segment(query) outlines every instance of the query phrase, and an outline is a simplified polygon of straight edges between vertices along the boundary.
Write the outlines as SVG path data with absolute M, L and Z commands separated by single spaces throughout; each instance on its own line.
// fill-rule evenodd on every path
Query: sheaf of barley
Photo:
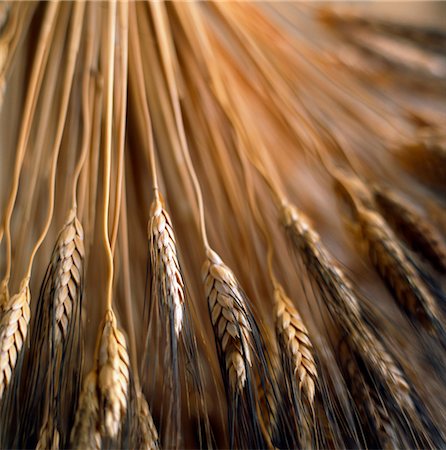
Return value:
M 158 434 L 147 402 L 142 392 L 138 392 L 136 402 L 138 426 L 138 431 L 137 448 L 144 450 L 156 450 L 159 448 L 158 439 Z
M 60 436 L 58 431 L 56 427 L 52 424 L 50 420 L 46 420 L 44 424 L 41 429 L 38 444 L 37 442 L 36 450 L 59 450 L 59 444 Z
M 71 435 L 71 446 L 75 449 L 81 450 L 85 449 L 92 450 L 99 450 L 101 447 L 101 436 L 99 428 L 99 403 L 98 394 L 97 375 L 94 370 L 87 374 L 83 383 L 83 388 L 80 395 L 78 407 L 76 414 L 74 426 Z
M 243 390 L 246 382 L 247 372 L 252 365 L 250 327 L 247 316 L 244 297 L 237 281 L 232 271 L 228 268 L 214 251 L 208 250 L 207 257 L 202 269 L 202 274 L 205 287 L 205 294 L 208 301 L 208 305 L 215 336 L 222 353 L 230 388 L 234 392 Z
M 74 309 L 79 307 L 78 303 L 81 292 L 81 287 L 83 276 L 83 262 L 85 254 L 84 247 L 84 236 L 81 224 L 77 218 L 75 210 L 71 210 L 67 221 L 59 236 L 54 254 L 52 263 L 53 269 L 53 279 L 52 284 L 55 292 L 54 296 L 55 318 L 56 325 L 55 334 L 56 345 L 67 338 L 69 325 Z
M 118 436 L 127 407 L 129 384 L 129 359 L 124 335 L 117 327 L 115 314 L 109 309 L 103 322 L 99 343 L 98 358 L 97 362 L 98 368 L 99 414 L 102 434 L 114 438 Z
M 159 299 L 163 304 L 162 306 L 173 313 L 174 329 L 177 337 L 181 331 L 183 324 L 184 292 L 184 285 L 178 260 L 174 233 L 169 215 L 162 205 L 161 201 L 158 198 L 152 203 L 148 228 L 148 232 L 150 247 L 150 256 L 153 273 L 152 277 L 153 287 L 160 298 Z
M 301 317 L 289 298 L 287 296 L 282 286 L 278 285 L 274 289 L 276 332 L 278 337 L 278 341 L 282 351 L 291 362 L 297 379 L 299 388 L 304 394 L 310 405 L 314 403 L 315 387 L 317 379 L 317 370 L 314 358 L 312 345 L 306 328 Z
M 0 322 L 0 399 L 2 398 L 11 380 L 19 357 L 26 339 L 30 317 L 30 302 L 29 279 L 24 279 L 21 283 L 19 292 L 10 298 L 6 304 Z
M 383 216 L 391 225 L 397 234 L 402 236 L 406 243 L 410 246 L 417 252 L 425 256 L 432 264 L 434 268 L 443 273 L 446 273 L 446 244 L 436 228 L 409 205 L 396 195 L 387 189 L 375 187 L 373 191 L 375 200 Z

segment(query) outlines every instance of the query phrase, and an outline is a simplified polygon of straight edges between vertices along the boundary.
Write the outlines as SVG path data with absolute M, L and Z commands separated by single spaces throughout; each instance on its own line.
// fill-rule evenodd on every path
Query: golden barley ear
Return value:
M 98 376 L 99 408 L 100 429 L 102 435 L 112 438 L 117 438 L 119 434 L 128 406 L 129 376 L 129 358 L 127 353 L 126 342 L 124 335 L 117 327 L 116 318 L 112 310 L 108 310 L 102 324 L 97 357 Z
M 40 428 L 44 425 L 42 418 L 48 405 L 50 409 L 48 414 L 53 417 L 55 426 L 60 434 L 60 447 L 67 447 L 70 432 L 74 419 L 80 387 L 80 382 L 83 363 L 83 342 L 81 320 L 84 267 L 84 240 L 83 229 L 76 215 L 76 211 L 72 208 L 69 212 L 67 219 L 58 236 L 41 289 L 34 320 L 31 327 L 31 336 L 29 353 L 26 358 L 24 371 L 26 379 L 21 386 L 23 402 L 18 444 L 23 447 L 36 444 Z M 62 409 L 56 407 L 55 398 L 67 407 Z M 49 387 L 41 390 L 41 386 Z
M 267 448 L 267 443 L 262 435 L 261 420 L 258 416 L 258 394 L 256 390 L 255 373 L 259 376 L 263 385 L 276 389 L 273 378 L 269 372 L 268 365 L 269 358 L 262 342 L 261 335 L 249 306 L 245 295 L 233 273 L 213 250 L 207 249 L 207 258 L 202 269 L 202 274 L 209 311 L 214 333 L 228 404 L 229 439 L 231 448 L 238 446 L 256 448 Z
M 99 403 L 98 394 L 97 375 L 95 369 L 87 374 L 84 380 L 83 387 L 80 396 L 74 424 L 71 434 L 70 444 L 73 449 L 79 449 L 97 450 L 101 449 L 101 435 L 99 429 Z
M 11 297 L 4 307 L 3 313 L 0 320 L 0 400 L 2 399 L 11 382 L 16 366 L 21 358 L 23 347 L 27 336 L 30 317 L 30 302 L 29 279 L 24 279 L 21 283 L 19 292 Z
M 135 447 L 142 450 L 155 450 L 159 449 L 158 434 L 147 402 L 142 392 L 136 392 L 136 417 L 134 418 L 136 430 Z
M 307 330 L 297 310 L 281 285 L 276 283 L 274 287 L 275 315 L 275 328 L 281 357 L 283 377 L 282 388 L 286 393 L 286 398 L 282 399 L 285 414 L 294 416 L 295 433 L 300 434 L 299 441 L 302 447 L 314 445 L 314 429 L 318 426 L 315 422 L 315 397 L 318 375 L 313 347 Z

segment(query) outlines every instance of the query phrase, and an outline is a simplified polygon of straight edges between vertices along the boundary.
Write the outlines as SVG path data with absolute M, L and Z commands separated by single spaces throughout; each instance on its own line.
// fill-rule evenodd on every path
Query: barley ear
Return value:
M 0 399 L 1 399 L 10 382 L 27 335 L 30 316 L 30 301 L 29 278 L 25 278 L 21 283 L 19 292 L 10 298 L 6 304 L 0 322 Z
M 310 406 L 313 406 L 317 379 L 317 370 L 313 353 L 313 348 L 306 328 L 301 317 L 289 298 L 287 296 L 282 286 L 278 284 L 274 288 L 275 310 L 276 332 L 280 348 L 284 356 L 290 361 L 297 379 L 299 389 L 308 402 Z
M 158 435 L 148 404 L 142 392 L 138 392 L 136 401 L 137 403 L 137 410 L 138 432 L 136 445 L 138 449 L 145 450 L 156 450 L 159 448 Z
M 166 210 L 164 209 L 160 200 L 157 197 L 152 203 L 148 228 L 148 232 L 150 248 L 150 255 L 155 293 L 161 303 L 161 308 L 167 308 L 168 316 L 173 318 L 174 329 L 177 336 L 181 332 L 183 325 L 184 291 L 184 285 L 178 260 L 174 233 L 170 218 Z
M 127 351 L 125 338 L 121 331 L 118 330 L 116 323 L 116 317 L 112 311 L 108 310 L 104 319 L 99 343 L 98 362 L 99 413 L 102 435 L 114 438 L 118 436 L 127 408 L 129 384 L 129 359 Z
M 59 448 L 60 435 L 56 427 L 52 421 L 48 417 L 41 429 L 39 439 L 35 450 L 58 450 Z
M 101 436 L 99 430 L 99 405 L 98 396 L 97 375 L 93 369 L 85 378 L 80 396 L 73 429 L 71 435 L 71 444 L 72 448 L 80 450 L 99 450 L 101 447 Z

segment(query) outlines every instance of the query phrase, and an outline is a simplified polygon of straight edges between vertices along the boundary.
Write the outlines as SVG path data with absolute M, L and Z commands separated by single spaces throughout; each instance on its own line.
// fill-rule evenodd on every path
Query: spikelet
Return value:
M 101 426 L 101 434 L 107 436 L 114 438 L 118 436 L 125 413 L 127 409 L 129 382 L 129 358 L 127 353 L 125 337 L 117 328 L 116 317 L 112 311 L 108 310 L 104 319 L 99 341 L 98 362 L 99 414 Z
M 99 408 L 98 395 L 97 376 L 95 371 L 91 371 L 86 377 L 83 384 L 83 388 L 80 397 L 74 425 L 71 435 L 71 444 L 72 448 L 80 450 L 99 450 L 101 447 L 101 437 L 99 429 Z
M 137 404 L 136 409 L 138 430 L 137 435 L 136 448 L 143 450 L 156 450 L 159 448 L 158 439 L 158 434 L 146 400 L 142 392 L 138 392 L 136 400 Z
M 402 237 L 407 244 L 415 251 L 425 257 L 438 272 L 446 273 L 446 244 L 436 229 L 423 217 L 414 210 L 409 204 L 387 189 L 375 187 L 373 194 L 382 215 L 398 235 Z
M 376 391 L 368 386 L 352 354 L 346 339 L 341 342 L 339 350 L 340 361 L 345 375 L 346 380 L 356 407 L 363 427 L 369 427 L 370 439 L 383 449 L 395 449 L 400 447 L 391 419 L 387 411 L 383 405 L 381 399 L 376 399 Z
M 41 429 L 40 434 L 39 440 L 36 447 L 36 450 L 58 450 L 59 446 L 60 436 L 58 431 L 50 419 L 47 419 Z
M 29 278 L 24 278 L 21 283 L 19 292 L 10 298 L 6 304 L 0 322 L 0 400 L 4 393 L 10 382 L 27 335 L 30 316 L 30 301 Z
M 313 405 L 317 378 L 317 370 L 314 358 L 312 345 L 308 335 L 308 332 L 299 314 L 286 294 L 282 286 L 277 284 L 274 290 L 276 330 L 279 344 L 282 351 L 291 362 L 296 376 L 298 380 L 298 386 L 311 406 Z
M 207 253 L 207 259 L 202 268 L 202 274 L 205 287 L 205 291 L 215 336 L 224 357 L 225 365 L 224 370 L 227 375 L 231 391 L 242 391 L 245 386 L 247 376 L 247 372 L 252 365 L 251 356 L 251 329 L 248 321 L 244 298 L 233 272 L 226 266 L 215 252 L 210 249 Z
M 85 254 L 83 242 L 84 238 L 82 226 L 76 216 L 76 212 L 73 208 L 69 214 L 67 221 L 59 236 L 53 256 L 52 265 L 52 290 L 54 294 L 55 322 L 56 322 L 55 337 L 56 345 L 67 339 L 71 319 L 74 310 L 78 308 L 81 294 L 81 287 L 83 276 L 83 262 Z

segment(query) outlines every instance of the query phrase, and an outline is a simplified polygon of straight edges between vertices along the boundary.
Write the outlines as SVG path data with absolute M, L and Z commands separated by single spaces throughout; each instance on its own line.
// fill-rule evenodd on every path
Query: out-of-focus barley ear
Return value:
M 173 327 L 177 336 L 181 332 L 183 325 L 184 291 L 184 285 L 178 260 L 174 233 L 169 215 L 163 207 L 160 199 L 155 198 L 151 206 L 148 228 L 148 233 L 150 249 L 150 256 L 152 272 L 152 289 L 161 303 L 160 308 L 165 308 L 167 312 L 166 317 L 168 320 L 173 319 Z
M 136 425 L 138 429 L 137 432 L 137 439 L 136 444 L 138 449 L 145 450 L 156 450 L 159 448 L 158 435 L 148 404 L 142 392 L 137 392 L 136 396 L 136 411 L 137 417 L 136 419 L 138 423 Z
M 389 189 L 375 186 L 373 191 L 374 197 L 382 215 L 395 231 L 404 241 L 409 246 L 416 252 L 421 255 L 430 262 L 434 269 L 442 273 L 446 273 L 446 243 L 435 227 L 423 217 L 407 202 Z
M 267 443 L 262 435 L 261 422 L 258 416 L 256 402 L 256 385 L 252 372 L 254 358 L 264 359 L 263 351 L 260 344 L 260 335 L 253 317 L 246 303 L 246 297 L 233 273 L 213 250 L 208 249 L 206 253 L 207 258 L 202 269 L 202 274 L 208 306 L 219 357 L 221 370 L 226 390 L 228 405 L 229 437 L 231 449 L 234 445 L 242 446 L 267 448 Z
M 35 450 L 58 450 L 60 447 L 59 443 L 60 439 L 60 436 L 56 426 L 51 419 L 47 418 L 42 427 L 41 428 L 38 442 Z
M 442 345 L 446 347 L 446 332 L 438 306 L 435 299 L 412 263 L 394 233 L 382 217 L 374 208 L 372 195 L 367 188 L 358 178 L 350 177 L 336 178 L 336 188 L 351 209 L 351 218 L 358 224 L 361 240 L 365 246 L 371 262 L 392 293 L 401 308 L 410 319 L 419 323 L 427 331 L 437 337 Z
M 379 448 L 388 449 L 394 449 L 401 448 L 401 444 L 393 427 L 392 420 L 386 408 L 375 387 L 369 387 L 363 376 L 347 342 L 347 338 L 341 342 L 339 349 L 339 356 L 342 369 L 354 403 L 358 413 L 360 422 L 366 435 L 367 442 Z
M 8 282 L 5 278 L 0 284 L 0 319 L 6 304 L 8 303 L 9 297 L 9 293 Z
M 101 435 L 99 429 L 99 403 L 98 394 L 97 375 L 95 369 L 87 374 L 83 383 L 83 387 L 80 396 L 73 429 L 71 433 L 71 448 L 81 450 L 99 450 L 101 447 Z
M 306 328 L 300 315 L 286 294 L 282 286 L 278 284 L 274 288 L 275 310 L 276 332 L 282 354 L 290 361 L 295 375 L 298 381 L 299 389 L 311 407 L 313 406 L 317 379 L 317 370 L 313 353 L 313 348 Z
M 99 412 L 101 435 L 113 438 L 117 438 L 119 434 L 123 420 L 127 410 L 129 383 L 129 360 L 125 338 L 122 332 L 118 330 L 115 316 L 112 310 L 108 310 L 103 321 L 100 335 L 97 361 L 98 373 Z
M 0 322 L 0 399 L 2 398 L 11 381 L 17 362 L 21 355 L 21 352 L 27 336 L 29 320 L 30 320 L 30 301 L 29 278 L 24 278 L 21 283 L 19 292 L 11 297 L 5 305 Z

